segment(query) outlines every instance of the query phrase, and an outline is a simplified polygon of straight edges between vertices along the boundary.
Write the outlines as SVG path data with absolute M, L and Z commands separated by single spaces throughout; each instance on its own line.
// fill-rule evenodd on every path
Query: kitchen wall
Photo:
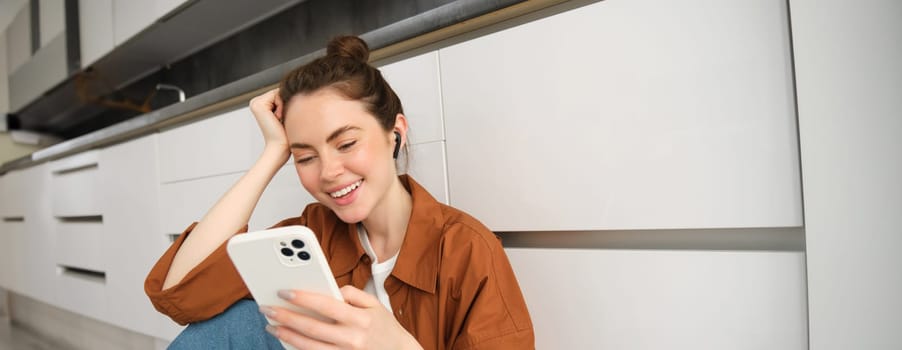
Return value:
M 858 3 L 771 0 L 754 2 L 694 0 L 677 4 L 612 0 L 601 2 L 571 2 L 378 62 L 406 105 L 414 130 L 412 171 L 439 199 L 474 214 L 502 237 L 534 319 L 538 348 L 693 349 L 893 349 L 902 343 L 892 326 L 900 324 L 899 236 L 902 166 L 898 159 L 902 129 L 899 106 L 901 9 L 894 1 Z M 259 141 L 245 108 L 237 108 L 204 120 L 99 150 L 100 178 L 133 178 L 140 186 L 99 187 L 97 196 L 130 202 L 149 215 L 150 225 L 130 233 L 155 250 L 135 252 L 140 264 L 150 264 L 170 235 L 201 214 L 251 162 Z M 286 167 L 273 182 L 251 224 L 258 229 L 290 213 L 283 211 L 308 201 Z M 13 296 L 27 325 L 68 327 L 44 315 L 78 315 L 29 297 Z M 155 328 L 112 336 L 153 347 L 163 347 L 175 330 Z M 116 205 L 103 211 L 103 224 L 118 233 L 135 213 Z M 197 130 L 217 130 L 237 137 L 196 142 Z M 16 232 L 16 222 L 0 224 L 1 232 Z M 80 332 L 69 324 L 67 343 Z M 119 303 L 141 296 L 133 289 Z M 834 26 L 848 19 L 851 27 Z

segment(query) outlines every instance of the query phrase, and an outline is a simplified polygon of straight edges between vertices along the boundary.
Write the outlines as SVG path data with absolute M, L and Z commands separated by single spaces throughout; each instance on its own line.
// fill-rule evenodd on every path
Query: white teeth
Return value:
M 346 195 L 358 187 L 362 182 L 362 180 L 358 180 L 358 181 L 340 190 L 330 193 L 330 196 L 334 198 L 338 198 L 342 197 Z

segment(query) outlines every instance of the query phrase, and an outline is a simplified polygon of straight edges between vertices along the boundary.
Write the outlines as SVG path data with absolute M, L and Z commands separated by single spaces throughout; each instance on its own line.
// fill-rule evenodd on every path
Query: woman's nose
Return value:
M 321 156 L 322 168 L 321 173 L 321 177 L 326 180 L 331 180 L 336 178 L 343 173 L 343 165 L 341 161 L 337 157 L 325 156 Z

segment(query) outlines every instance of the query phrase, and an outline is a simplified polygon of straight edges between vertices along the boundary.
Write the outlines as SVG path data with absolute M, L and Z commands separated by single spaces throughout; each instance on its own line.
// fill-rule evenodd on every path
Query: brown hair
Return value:
M 324 88 L 332 88 L 349 99 L 363 102 L 370 113 L 377 119 L 384 130 L 389 131 L 394 127 L 396 116 L 404 111 L 399 98 L 382 76 L 379 70 L 368 64 L 369 48 L 363 40 L 355 36 L 341 36 L 333 39 L 328 43 L 326 55 L 295 69 L 287 74 L 280 83 L 280 96 L 286 107 L 289 100 L 297 94 L 312 93 Z M 283 110 L 283 115 L 287 115 L 287 110 Z

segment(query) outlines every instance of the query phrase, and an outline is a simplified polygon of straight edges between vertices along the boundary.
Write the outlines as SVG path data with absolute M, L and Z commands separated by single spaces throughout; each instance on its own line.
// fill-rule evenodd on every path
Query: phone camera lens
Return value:
M 304 247 L 305 246 L 304 242 L 298 239 L 296 239 L 291 241 L 291 243 L 294 248 L 300 249 Z
M 294 254 L 293 250 L 289 248 L 283 248 L 282 247 L 281 252 L 284 256 L 289 257 L 293 256 Z
M 297 254 L 297 255 L 299 259 L 306 261 L 310 259 L 310 255 L 309 253 L 305 251 L 302 251 Z

